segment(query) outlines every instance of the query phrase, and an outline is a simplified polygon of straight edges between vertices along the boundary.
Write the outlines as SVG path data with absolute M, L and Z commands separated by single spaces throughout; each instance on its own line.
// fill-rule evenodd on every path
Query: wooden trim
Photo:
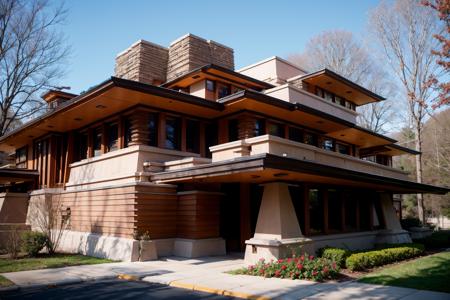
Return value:
M 107 141 L 108 141 L 107 132 L 107 123 L 103 123 L 101 126 L 102 137 L 101 146 L 101 154 L 104 154 L 108 152 Z
M 94 155 L 94 138 L 93 136 L 94 132 L 93 128 L 88 128 L 88 143 L 87 158 L 92 158 Z
M 120 115 L 118 121 L 118 149 L 122 149 L 124 148 L 125 140 L 125 133 L 124 129 L 125 121 L 125 117 L 122 115 Z
M 63 182 L 66 183 L 68 182 L 70 173 L 70 169 L 69 165 L 73 162 L 74 158 L 74 135 L 75 135 L 73 131 L 70 131 L 68 135 L 68 144 L 66 154 L 65 165 L 64 169 Z
M 166 113 L 162 112 L 160 114 L 159 112 L 158 123 L 158 141 L 157 141 L 159 149 L 160 148 L 165 148 L 166 134 L 165 121 L 166 123 Z

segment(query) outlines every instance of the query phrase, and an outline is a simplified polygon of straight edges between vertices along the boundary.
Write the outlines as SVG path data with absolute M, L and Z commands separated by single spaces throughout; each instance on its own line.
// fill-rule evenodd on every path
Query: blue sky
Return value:
M 80 0 L 66 1 L 68 15 L 65 25 L 61 28 L 72 48 L 72 54 L 67 63 L 67 75 L 61 79 L 60 84 L 71 86 L 73 92 L 77 93 L 101 82 L 114 74 L 114 56 L 140 38 L 165 46 L 175 39 L 189 32 L 224 44 L 234 48 L 236 69 L 274 55 L 285 57 L 291 53 L 300 52 L 311 37 L 325 30 L 334 29 L 343 29 L 351 31 L 358 35 L 362 33 L 366 25 L 368 11 L 378 4 L 376 0 L 359 0 L 273 1 L 211 1 L 156 1 Z

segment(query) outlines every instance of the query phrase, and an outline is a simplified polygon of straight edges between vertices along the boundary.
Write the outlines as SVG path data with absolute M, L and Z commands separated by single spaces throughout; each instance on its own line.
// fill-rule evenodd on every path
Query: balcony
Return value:
M 332 115 L 344 120 L 356 124 L 356 118 L 358 114 L 354 111 L 340 105 L 324 99 L 308 92 L 288 84 L 285 84 L 266 91 L 265 90 L 265 94 L 288 102 L 301 104 Z
M 279 156 L 310 161 L 329 166 L 375 175 L 403 180 L 409 180 L 408 173 L 394 168 L 359 159 L 355 157 L 325 150 L 309 145 L 270 135 L 260 136 L 231 142 L 210 147 L 212 154 L 212 163 L 228 160 L 245 156 L 249 156 L 267 153 Z

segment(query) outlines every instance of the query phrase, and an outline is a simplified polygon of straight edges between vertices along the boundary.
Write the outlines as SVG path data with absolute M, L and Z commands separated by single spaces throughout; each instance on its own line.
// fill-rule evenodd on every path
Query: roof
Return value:
M 242 74 L 224 67 L 218 65 L 212 64 L 208 64 L 197 68 L 170 81 L 163 83 L 160 87 L 168 87 L 173 86 L 177 83 L 185 79 L 193 76 L 198 73 L 206 73 L 213 76 L 221 76 L 218 74 L 211 73 L 211 70 L 215 70 L 226 75 L 238 78 L 244 81 L 244 83 L 247 82 L 255 87 L 256 86 L 260 88 L 266 89 L 275 87 L 272 84 L 262 81 L 256 79 Z M 242 82 L 235 82 L 241 85 L 246 85 Z M 225 79 L 233 81 L 233 80 L 229 78 L 225 78 Z
M 379 190 L 386 190 L 397 193 L 414 193 L 421 192 L 425 193 L 444 194 L 450 192 L 450 188 L 418 183 L 411 181 L 398 179 L 360 172 L 326 165 L 316 162 L 305 160 L 301 160 L 265 153 L 258 155 L 241 157 L 225 161 L 215 162 L 208 164 L 204 164 L 186 169 L 182 169 L 164 172 L 156 173 L 151 176 L 151 180 L 163 183 L 169 183 L 199 181 L 204 182 L 208 181 L 213 182 L 231 182 L 237 178 L 242 182 L 266 182 L 268 179 L 260 175 L 264 172 L 268 173 L 272 180 L 291 182 L 299 179 L 292 174 L 303 174 L 312 181 L 305 180 L 301 182 L 320 182 L 315 180 L 319 179 L 323 182 L 330 184 L 336 183 L 361 187 L 367 186 Z M 245 172 L 248 176 L 243 176 Z
M 352 89 L 359 94 L 355 96 L 353 95 L 351 96 L 356 99 L 350 99 L 351 94 L 341 95 L 337 94 L 354 102 L 358 105 L 366 104 L 372 102 L 385 100 L 385 98 L 379 95 L 336 73 L 324 67 L 324 69 L 298 77 L 299 80 L 309 83 L 313 83 L 327 90 L 334 92 L 331 80 L 335 80 L 344 84 Z M 322 84 L 322 81 L 325 81 L 325 85 Z M 345 93 L 351 92 L 350 90 Z
M 38 170 L 34 170 L 19 168 L 0 168 L 0 184 L 9 184 L 15 182 L 29 181 L 33 181 L 38 178 L 39 174 Z

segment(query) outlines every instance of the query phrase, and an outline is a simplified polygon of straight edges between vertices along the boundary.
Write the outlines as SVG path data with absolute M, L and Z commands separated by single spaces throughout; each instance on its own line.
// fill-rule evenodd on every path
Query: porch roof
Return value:
M 39 175 L 39 173 L 37 170 L 33 170 L 16 168 L 0 168 L 0 185 L 5 185 L 17 182 L 31 182 L 37 179 Z
M 151 180 L 163 183 L 204 182 L 241 182 L 264 183 L 277 181 L 311 183 L 312 184 L 322 184 L 339 185 L 351 187 L 374 189 L 380 191 L 387 191 L 402 194 L 421 193 L 444 194 L 450 192 L 450 188 L 416 183 L 418 182 L 396 179 L 339 168 L 305 160 L 299 160 L 265 153 L 265 154 L 236 158 L 231 160 L 212 163 L 178 170 L 156 173 L 151 176 Z

